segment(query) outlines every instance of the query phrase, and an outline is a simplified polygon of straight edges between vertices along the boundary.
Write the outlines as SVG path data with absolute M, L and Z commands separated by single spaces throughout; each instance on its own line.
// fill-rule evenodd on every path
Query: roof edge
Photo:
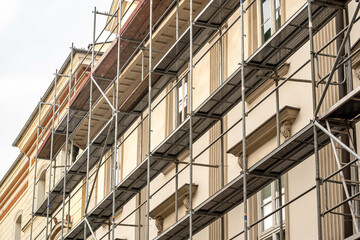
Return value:
M 20 152 L 16 159 L 11 166 L 7 171 L 3 177 L 2 178 L 0 182 L 0 188 L 4 183 L 5 181 L 16 166 L 21 159 L 25 154 Z
M 12 144 L 12 146 L 17 147 L 18 144 L 21 138 L 29 126 L 30 124 L 34 119 L 38 111 L 38 107 L 41 101 L 45 100 L 50 94 L 54 86 L 56 75 L 54 78 L 47 89 L 42 97 L 41 97 L 39 102 L 35 107 L 33 111 L 23 127 L 17 136 Z M 71 51 L 62 65 L 59 71 L 60 74 L 64 73 L 64 71 L 69 63 L 70 63 L 72 53 L 86 53 L 89 51 L 85 49 L 83 49 L 73 48 L 73 51 Z

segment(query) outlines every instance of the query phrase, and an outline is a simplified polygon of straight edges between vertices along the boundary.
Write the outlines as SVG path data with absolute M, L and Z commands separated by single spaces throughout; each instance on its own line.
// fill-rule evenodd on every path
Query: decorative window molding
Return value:
M 277 131 L 276 126 L 276 114 L 272 116 L 257 128 L 249 134 L 247 135 L 246 140 L 246 151 L 247 155 L 249 155 L 257 150 L 257 149 L 276 136 Z M 291 136 L 291 129 L 292 125 L 296 118 L 300 109 L 295 107 L 285 106 L 279 112 L 279 119 L 280 123 L 281 131 L 285 141 Z M 226 152 L 232 154 L 237 157 L 239 161 L 239 164 L 242 168 L 242 140 L 241 140 Z
M 64 235 L 70 231 L 72 226 L 71 216 L 67 215 L 66 216 L 63 224 L 61 220 L 60 221 L 55 217 L 53 218 L 54 224 L 54 226 L 51 233 L 51 240 L 60 240 L 61 238 L 61 225 L 64 225 L 64 230 L 63 228 L 64 234 Z
M 163 231 L 163 223 L 165 218 L 175 211 L 175 192 L 167 198 L 156 207 L 152 210 L 150 211 L 149 216 L 153 219 L 155 219 L 155 224 L 158 231 L 157 230 L 158 235 L 162 233 Z M 186 209 L 186 213 L 190 212 L 189 211 L 189 198 L 190 184 L 185 184 L 179 188 L 177 192 L 177 197 L 178 195 L 177 202 L 178 208 L 182 207 L 183 205 Z M 198 186 L 198 185 L 193 184 L 192 191 L 194 196 L 197 190 Z

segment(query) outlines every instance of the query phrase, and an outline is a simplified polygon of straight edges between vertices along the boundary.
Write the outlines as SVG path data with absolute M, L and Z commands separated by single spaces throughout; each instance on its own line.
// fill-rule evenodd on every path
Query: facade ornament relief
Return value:
M 159 217 L 156 217 L 155 221 L 155 225 L 158 231 L 157 230 L 157 235 L 160 235 L 163 231 L 163 226 L 164 220 L 161 216 L 157 216 Z
M 355 74 L 359 81 L 360 79 L 360 63 L 355 69 Z
M 243 169 L 243 154 L 241 154 L 238 158 L 238 162 L 239 166 Z M 246 159 L 246 164 L 248 161 L 248 159 Z
M 284 137 L 284 141 L 286 141 L 292 136 L 292 132 L 291 130 L 292 126 L 291 122 L 287 121 L 286 121 L 281 124 L 280 131 L 283 137 Z
M 188 194 L 184 197 L 183 202 L 184 206 L 186 209 L 186 214 L 188 214 L 190 210 L 190 204 L 189 195 Z
M 356 78 L 359 80 L 360 80 L 360 54 L 358 53 L 357 55 L 356 53 L 352 59 L 352 69 L 354 70 Z M 356 51 L 355 47 L 353 51 Z M 360 47 L 359 45 L 358 48 Z

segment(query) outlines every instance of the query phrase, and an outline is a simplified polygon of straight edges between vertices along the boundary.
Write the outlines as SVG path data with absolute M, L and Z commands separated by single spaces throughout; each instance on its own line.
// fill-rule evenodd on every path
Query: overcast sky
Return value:
M 1 49 L 0 66 L 0 151 L 1 155 L 0 162 L 0 180 L 19 154 L 19 149 L 11 146 L 13 142 L 53 79 L 55 70 L 60 68 L 70 51 L 72 41 L 77 48 L 86 48 L 92 40 L 93 16 L 92 12 L 95 6 L 99 11 L 108 12 L 110 8 L 112 0 L 9 0 L 0 0 L 1 11 L 0 18 L 0 45 Z M 98 16 L 97 21 L 98 30 L 105 25 L 106 16 Z

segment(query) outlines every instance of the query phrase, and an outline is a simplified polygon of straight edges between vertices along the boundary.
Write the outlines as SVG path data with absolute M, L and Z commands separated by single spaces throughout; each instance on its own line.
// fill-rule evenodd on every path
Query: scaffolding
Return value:
M 93 43 L 83 59 L 91 55 L 91 63 L 84 69 L 77 68 L 73 73 L 73 57 L 77 50 L 71 45 L 70 75 L 56 72 L 53 90 L 54 99 L 51 104 L 41 100 L 38 106 L 38 122 L 30 239 L 49 239 L 52 229 L 52 223 L 55 216 L 61 214 L 61 239 L 86 239 L 91 236 L 95 239 L 114 239 L 116 226 L 138 227 L 140 240 L 141 208 L 146 205 L 146 239 L 150 239 L 150 199 L 172 181 L 176 181 L 175 196 L 177 200 L 179 174 L 189 168 L 189 213 L 179 220 L 177 215 L 178 207 L 175 200 L 176 222 L 154 239 L 192 239 L 193 235 L 208 226 L 216 220 L 221 218 L 222 236 L 224 240 L 224 214 L 243 203 L 244 219 L 243 230 L 229 239 L 234 239 L 242 234 L 248 240 L 248 230 L 277 212 L 281 217 L 282 209 L 312 191 L 316 189 L 318 239 L 323 239 L 321 219 L 328 214 L 340 214 L 333 211 L 347 204 L 350 211 L 342 215 L 351 217 L 356 237 L 359 233 L 359 207 L 357 198 L 360 194 L 358 180 L 352 181 L 350 191 L 348 181 L 343 171 L 359 164 L 360 156 L 356 153 L 355 128 L 360 110 L 360 88 L 352 89 L 352 76 L 348 72 L 341 83 L 347 85 L 351 91 L 325 112 L 318 114 L 330 85 L 341 85 L 332 79 L 338 69 L 351 67 L 351 60 L 360 50 L 351 51 L 349 37 L 354 24 L 358 21 L 359 2 L 352 18 L 334 38 L 318 51 L 314 50 L 313 36 L 339 14 L 346 11 L 349 1 L 331 0 L 309 0 L 292 16 L 263 44 L 246 60 L 244 53 L 244 15 L 257 0 L 247 1 L 247 5 L 241 0 L 211 0 L 201 9 L 190 0 L 141 0 L 128 20 L 122 20 L 135 2 L 134 0 L 122 14 L 124 1 L 120 0 L 116 11 L 112 15 L 94 10 Z M 218 141 L 223 142 L 224 136 L 241 123 L 242 139 L 246 139 L 246 117 L 274 93 L 276 97 L 276 123 L 277 147 L 251 167 L 247 167 L 246 141 L 242 141 L 242 159 L 243 169 L 235 179 L 224 185 L 224 148 L 221 147 L 221 166 L 195 162 L 199 157 Z M 195 109 L 193 109 L 193 71 L 206 54 L 231 30 L 236 23 L 241 23 L 241 62 L 238 68 L 225 79 L 222 72 L 222 53 L 220 61 L 220 86 Z M 276 210 L 249 225 L 247 219 L 247 199 L 275 180 L 279 180 L 279 189 L 281 189 L 281 176 L 314 154 L 315 156 L 316 184 L 288 202 L 279 204 Z M 292 81 L 312 85 L 313 118 L 310 123 L 280 145 L 280 124 L 279 89 L 286 83 Z M 151 135 L 152 113 L 185 77 L 189 79 L 189 114 L 157 147 L 151 149 Z M 144 159 L 126 176 L 117 183 L 118 153 L 119 149 L 137 128 L 141 128 L 141 145 L 146 138 L 147 152 Z M 193 206 L 193 166 L 208 168 L 216 167 L 221 169 L 221 189 L 197 206 Z M 241 101 L 241 117 L 225 130 L 221 126 L 221 134 L 195 156 L 193 151 L 193 144 L 218 122 L 222 123 L 223 117 Z M 94 193 L 95 180 L 91 185 L 90 178 L 98 179 L 99 169 L 107 162 L 111 162 L 111 190 L 93 209 L 89 208 L 91 197 Z M 176 20 L 175 41 L 166 52 L 153 46 L 154 34 L 169 14 L 174 14 Z M 344 187 L 345 197 L 341 202 L 324 210 L 321 206 L 321 188 L 327 189 L 327 182 L 335 182 L 331 178 L 339 174 L 342 180 L 336 183 Z M 308 41 L 310 45 L 310 58 L 286 78 L 280 78 L 277 73 L 280 67 Z M 47 198 L 35 208 L 35 199 L 38 159 L 48 159 L 49 182 Z M 330 44 L 339 40 L 343 36 L 336 57 L 332 69 L 329 73 L 317 80 L 318 56 L 324 56 L 323 50 Z M 325 178 L 319 177 L 319 149 L 331 143 L 339 169 Z M 85 185 L 85 208 L 82 220 L 70 228 L 70 201 Z M 134 59 L 141 63 L 141 78 L 130 92 L 121 91 L 121 75 L 135 66 Z M 277 85 L 249 110 L 245 109 L 245 99 L 268 79 L 274 79 Z M 176 173 L 158 189 L 151 193 L 150 184 L 169 164 L 176 164 Z M 115 222 L 115 214 L 135 196 L 139 196 L 138 206 L 119 222 Z M 106 45 L 97 43 L 111 22 L 116 22 L 105 42 L 115 33 L 116 37 L 104 54 L 101 49 Z M 46 217 L 45 227 L 35 236 L 33 232 L 34 216 Z M 106 26 L 96 38 L 96 24 L 97 14 L 109 17 Z M 293 78 L 307 65 L 311 65 L 311 80 Z M 337 152 L 338 145 L 353 158 L 343 165 Z M 57 82 L 60 77 L 67 77 L 67 92 L 57 92 Z M 56 166 L 55 158 L 64 146 L 66 154 L 64 166 Z M 109 231 L 103 236 L 96 238 L 95 231 L 105 224 L 109 224 Z M 194 62 L 194 55 L 198 54 L 215 35 L 219 37 Z M 224 31 L 222 27 L 239 8 L 241 13 Z M 186 26 L 182 26 L 181 20 L 186 12 L 180 7 L 187 3 L 189 7 Z M 189 149 L 189 162 L 178 162 L 177 157 Z M 138 224 L 125 224 L 126 219 L 138 212 Z M 55 183 L 55 169 L 61 167 L 64 173 Z M 43 121 L 41 115 L 44 105 L 52 106 Z M 76 132 L 87 127 L 86 133 L 81 140 L 76 137 Z M 319 85 L 325 86 L 318 102 L 316 92 Z M 77 157 L 75 144 L 83 146 L 84 150 Z M 146 200 L 141 202 L 140 191 L 146 188 Z M 175 83 L 163 95 L 159 94 L 175 79 Z M 99 105 L 106 108 L 106 114 L 100 117 Z M 338 138 L 344 135 L 350 140 L 346 144 Z M 147 133 L 143 134 L 143 125 L 147 121 L 148 126 Z M 66 108 L 65 116 L 58 115 L 62 108 Z M 159 56 L 159 61 L 153 63 L 153 54 Z M 127 134 L 129 126 L 136 124 L 134 128 Z M 285 239 L 281 227 L 280 239 Z M 187 64 L 190 69 L 182 71 Z M 185 166 L 179 170 L 179 164 Z

